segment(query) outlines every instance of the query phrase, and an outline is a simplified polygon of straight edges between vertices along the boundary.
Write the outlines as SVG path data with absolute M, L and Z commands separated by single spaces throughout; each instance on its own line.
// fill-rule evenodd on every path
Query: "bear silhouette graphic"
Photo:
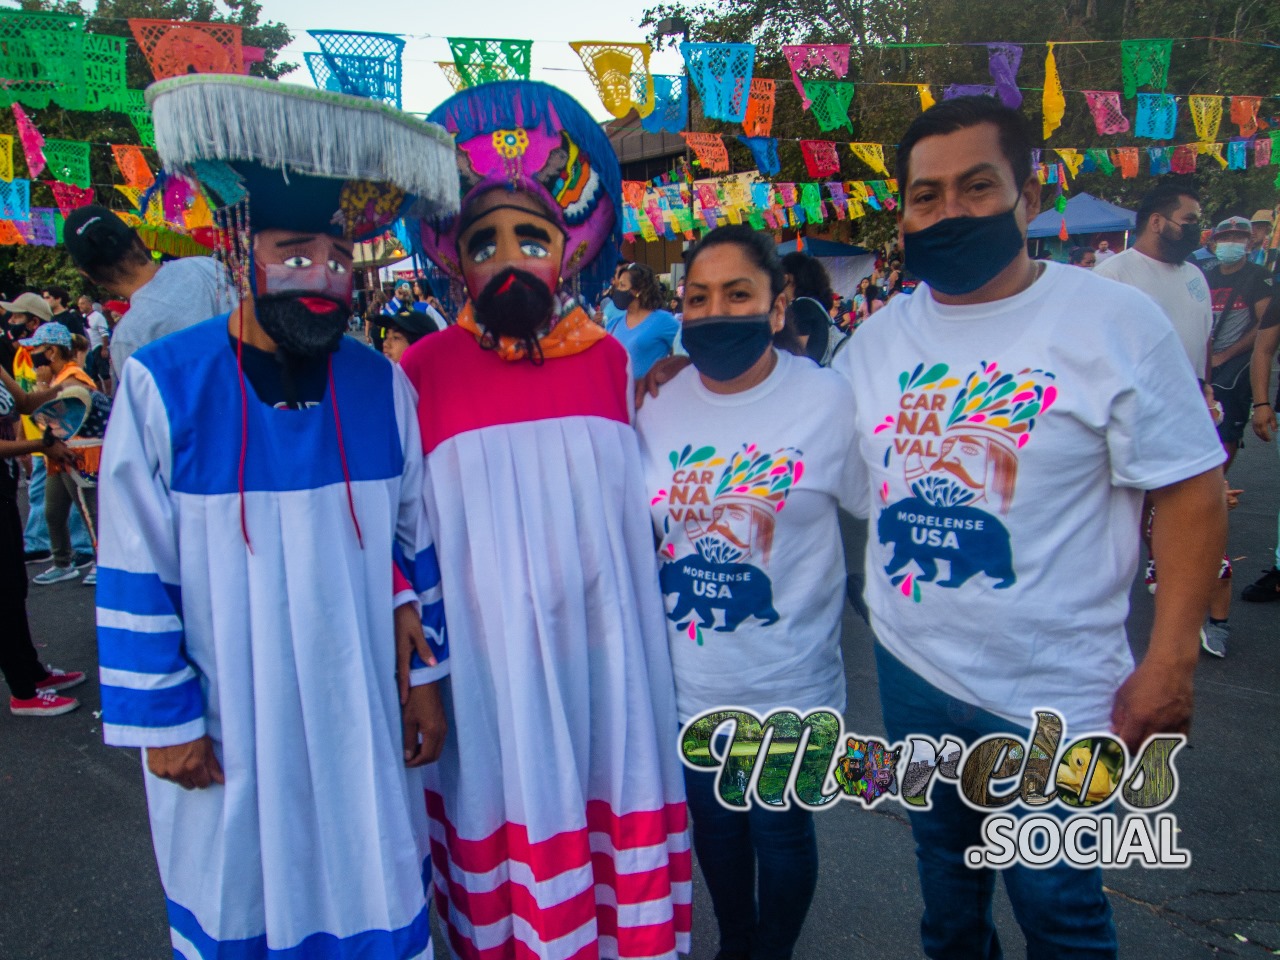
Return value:
M 715 610 L 723 612 L 723 624 L 714 628 L 719 632 L 730 632 L 749 617 L 755 616 L 769 626 L 781 618 L 773 607 L 771 581 L 763 571 L 749 564 L 710 562 L 697 554 L 663 564 L 659 573 L 663 594 L 677 594 L 677 602 L 668 617 L 682 628 L 689 622 L 691 613 L 696 613 L 704 627 L 715 623 Z
M 916 582 L 934 582 L 938 575 L 938 560 L 947 560 L 950 564 L 950 577 L 936 584 L 942 587 L 959 587 L 980 572 L 998 581 L 993 586 L 997 589 L 1008 588 L 1016 582 L 1008 531 L 995 517 L 976 508 L 965 506 L 938 507 L 914 495 L 882 509 L 877 522 L 877 533 L 880 544 L 894 544 L 894 553 L 884 572 L 892 576 L 914 560 L 921 570 Z

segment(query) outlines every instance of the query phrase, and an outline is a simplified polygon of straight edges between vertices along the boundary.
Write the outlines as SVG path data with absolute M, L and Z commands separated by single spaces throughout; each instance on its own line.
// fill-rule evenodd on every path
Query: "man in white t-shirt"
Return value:
M 1222 407 L 1215 398 L 1209 381 L 1213 319 L 1212 296 L 1203 271 L 1187 261 L 1200 242 L 1201 204 L 1195 188 L 1184 182 L 1165 180 L 1145 194 L 1137 210 L 1136 228 L 1139 234 L 1134 245 L 1097 268 L 1095 274 L 1135 287 L 1153 299 L 1174 327 L 1216 419 L 1221 420 Z M 1232 567 L 1225 556 L 1215 583 L 1208 618 L 1202 630 L 1202 647 L 1213 656 L 1225 656 L 1229 630 Z M 1145 580 L 1153 593 L 1157 585 L 1154 555 L 1147 565 Z
M 1053 709 L 1066 720 L 1064 743 L 1090 732 L 1111 732 L 1134 752 L 1152 734 L 1185 732 L 1189 726 L 1200 630 L 1226 530 L 1221 445 L 1176 333 L 1148 297 L 1085 271 L 1028 258 L 1026 224 L 1040 212 L 1040 185 L 1030 166 L 1031 143 L 1024 118 L 991 97 L 946 100 L 915 119 L 898 146 L 899 222 L 907 269 L 923 281 L 915 296 L 896 298 L 866 321 L 834 365 L 853 385 L 860 468 L 871 497 L 865 595 L 873 626 L 885 727 L 893 741 L 919 734 L 965 742 L 1006 732 L 1025 738 L 1036 707 Z M 940 782 L 932 791 L 932 809 L 911 813 L 925 909 L 921 928 L 924 952 L 931 957 L 999 955 L 991 913 L 994 876 L 964 861 L 988 813 L 965 804 L 951 785 Z M 1001 872 L 1032 956 L 1115 957 L 1116 938 L 1100 872 L 1058 864 L 1041 870 L 1018 864 Z M 1157 506 L 1152 539 L 1167 562 L 1146 657 L 1135 669 L 1125 630 L 1129 590 L 1139 559 L 1139 516 L 1145 490 Z
M 105 317 L 101 311 L 95 308 L 95 304 L 88 295 L 82 295 L 78 301 L 78 308 L 85 319 L 86 335 L 89 341 L 91 351 L 104 346 L 109 336 L 109 326 Z

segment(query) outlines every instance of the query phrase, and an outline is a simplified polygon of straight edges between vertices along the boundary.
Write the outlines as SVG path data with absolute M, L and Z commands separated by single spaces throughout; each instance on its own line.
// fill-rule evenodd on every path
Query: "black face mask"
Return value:
M 943 219 L 924 229 L 902 235 L 907 269 L 928 284 L 930 288 L 945 295 L 956 296 L 968 294 L 986 285 L 1008 266 L 1025 247 L 1025 239 L 1016 221 L 1017 203 L 1009 211 L 984 217 L 958 217 Z
M 1200 245 L 1200 231 L 1198 223 L 1189 223 L 1180 225 L 1169 223 L 1159 233 L 1160 245 L 1163 261 L 1174 264 L 1183 263 Z M 1177 228 L 1175 232 L 1168 231 L 1169 225 Z
M 508 267 L 494 276 L 475 300 L 475 319 L 495 346 L 500 337 L 511 337 L 523 343 L 529 356 L 535 357 L 537 339 L 549 329 L 553 317 L 554 299 L 552 292 L 537 276 L 529 272 Z
M 711 380 L 725 382 L 733 380 L 747 372 L 771 346 L 773 336 L 770 323 L 770 312 L 755 315 L 714 317 L 684 325 L 681 332 L 681 341 L 696 369 Z
M 51 366 L 51 362 L 45 354 L 42 353 L 38 354 L 32 354 L 31 358 L 33 367 L 37 369 Z
M 633 292 L 629 290 L 625 291 L 615 290 L 610 294 L 610 298 L 616 308 L 625 312 L 633 301 L 635 296 Z
M 343 304 L 333 301 L 338 308 L 326 313 L 315 313 L 299 302 L 297 296 L 288 294 L 273 294 L 255 299 L 255 315 L 264 332 L 274 341 L 286 358 L 297 361 L 313 360 L 335 352 L 339 346 L 347 325 L 347 314 Z M 323 299 L 312 294 L 305 294 L 308 298 Z

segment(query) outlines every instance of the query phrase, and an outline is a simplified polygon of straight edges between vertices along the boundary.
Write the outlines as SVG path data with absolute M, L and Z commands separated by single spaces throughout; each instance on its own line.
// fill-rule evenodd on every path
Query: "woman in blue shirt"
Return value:
M 662 308 L 665 298 L 664 290 L 651 269 L 643 264 L 632 264 L 616 280 L 610 298 L 617 310 L 625 311 L 607 323 L 606 329 L 625 346 L 630 356 L 633 377 L 641 379 L 658 359 L 668 356 L 681 326 L 673 314 Z

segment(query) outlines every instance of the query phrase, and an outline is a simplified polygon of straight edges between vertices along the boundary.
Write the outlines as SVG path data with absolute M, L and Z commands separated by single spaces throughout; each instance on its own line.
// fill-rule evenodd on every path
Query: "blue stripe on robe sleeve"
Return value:
M 203 716 L 203 702 L 199 679 L 194 677 L 173 686 L 148 690 L 102 685 L 100 689 L 104 723 L 119 727 L 145 728 L 155 730 L 181 727 Z

